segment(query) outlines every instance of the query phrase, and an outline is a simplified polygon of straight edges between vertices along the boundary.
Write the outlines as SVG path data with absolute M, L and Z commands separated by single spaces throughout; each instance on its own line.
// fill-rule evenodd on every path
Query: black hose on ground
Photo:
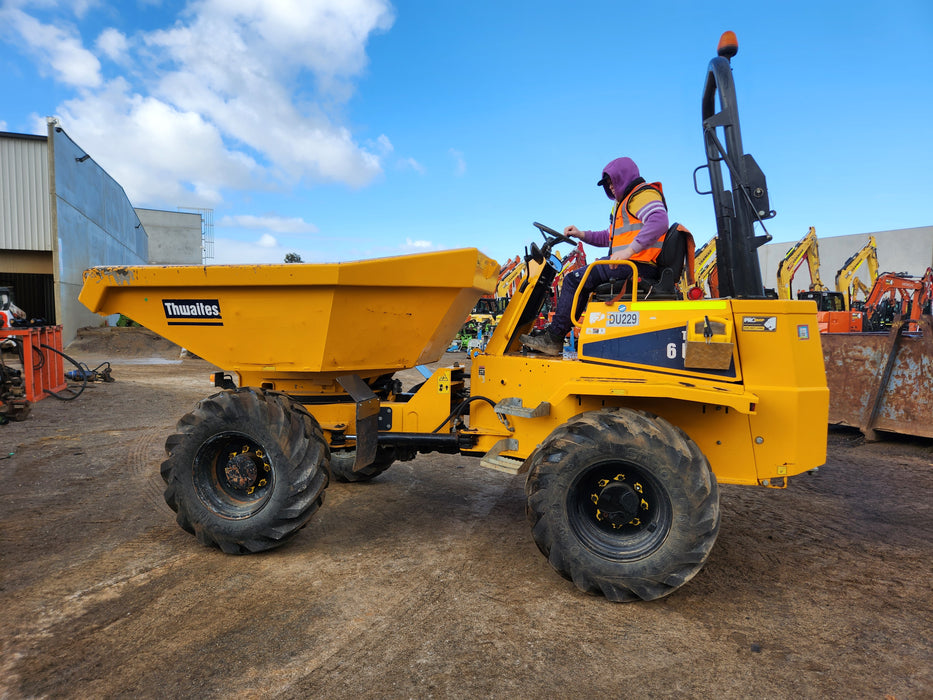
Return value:
M 70 401 L 78 398 L 85 389 L 88 382 L 88 375 L 87 368 L 63 352 L 53 347 L 44 344 L 40 344 L 41 347 L 52 351 L 56 353 L 73 364 L 81 373 L 83 380 L 81 388 L 76 391 L 70 388 L 70 387 L 61 392 L 56 392 L 46 389 L 44 390 L 46 394 L 63 401 Z M 67 393 L 69 395 L 62 395 Z
M 25 371 L 24 343 L 23 338 L 16 336 L 10 336 L 6 339 L 13 342 L 16 346 L 16 353 L 19 360 Z M 33 370 L 34 371 L 41 369 L 45 364 L 45 356 L 38 347 L 34 347 Z

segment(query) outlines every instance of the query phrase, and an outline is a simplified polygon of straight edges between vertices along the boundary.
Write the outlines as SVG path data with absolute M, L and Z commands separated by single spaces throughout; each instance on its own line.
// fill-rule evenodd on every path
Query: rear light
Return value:
M 695 286 L 690 288 L 687 294 L 687 298 L 690 300 L 696 300 L 704 298 L 704 291 L 699 287 Z

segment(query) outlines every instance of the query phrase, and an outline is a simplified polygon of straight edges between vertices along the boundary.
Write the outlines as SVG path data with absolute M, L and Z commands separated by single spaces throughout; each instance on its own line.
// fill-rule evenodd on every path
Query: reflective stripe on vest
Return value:
M 610 255 L 617 249 L 630 244 L 634 241 L 642 227 L 642 221 L 628 211 L 628 203 L 636 194 L 649 187 L 658 191 L 664 201 L 661 182 L 649 183 L 645 183 L 634 188 L 623 201 L 614 205 L 611 216 L 610 231 Z M 660 253 L 666 232 L 650 246 L 630 256 L 632 261 L 654 262 Z

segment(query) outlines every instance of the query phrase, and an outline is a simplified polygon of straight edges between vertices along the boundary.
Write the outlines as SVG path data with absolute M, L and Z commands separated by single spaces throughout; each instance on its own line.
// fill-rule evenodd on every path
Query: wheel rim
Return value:
M 575 534 L 588 549 L 609 560 L 620 561 L 637 559 L 648 555 L 662 544 L 671 528 L 672 510 L 670 498 L 660 481 L 647 471 L 633 464 L 621 461 L 611 461 L 594 464 L 580 473 L 568 493 L 568 512 L 570 525 Z
M 247 518 L 255 514 L 265 506 L 273 492 L 274 472 L 270 457 L 262 445 L 243 433 L 227 432 L 213 436 L 201 445 L 193 462 L 193 480 L 198 497 L 205 506 L 222 517 L 233 519 Z

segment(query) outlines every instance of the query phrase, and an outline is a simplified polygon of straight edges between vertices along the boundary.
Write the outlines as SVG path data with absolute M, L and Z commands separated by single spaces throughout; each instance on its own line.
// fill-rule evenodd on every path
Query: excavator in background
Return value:
M 501 268 L 495 294 L 497 298 L 511 298 L 526 275 L 527 271 L 520 256 L 517 255 L 511 259 Z
M 829 291 L 820 278 L 819 269 L 820 265 L 817 238 L 814 227 L 810 227 L 806 235 L 788 250 L 778 267 L 777 274 L 777 291 L 779 299 L 794 299 L 792 284 L 797 271 L 805 260 L 809 270 L 811 282 L 809 291 Z
M 933 400 L 933 374 L 926 369 L 933 364 L 933 317 L 929 306 L 933 297 L 933 270 L 929 269 L 921 278 L 891 272 L 880 275 L 875 238 L 870 237 L 867 245 L 850 257 L 836 275 L 836 291 L 828 291 L 819 276 L 819 255 L 815 230 L 811 227 L 806 235 L 788 251 L 778 270 L 778 291 L 781 298 L 792 298 L 791 285 L 795 271 L 806 259 L 811 277 L 811 289 L 797 293 L 797 299 L 815 300 L 830 397 L 829 420 L 831 424 L 857 427 L 870 440 L 878 439 L 881 431 L 933 438 L 933 422 L 930 411 Z M 857 279 L 855 272 L 867 265 L 870 286 Z M 854 299 L 858 289 L 867 296 L 864 302 Z
M 15 305 L 13 297 L 13 290 L 9 287 L 0 287 L 0 329 L 6 328 L 8 329 L 14 327 L 14 320 L 18 320 L 25 319 L 26 315 L 20 308 Z M 0 337 L 1 342 L 3 337 Z
M 510 299 L 526 276 L 527 270 L 521 257 L 517 255 L 501 266 L 496 287 L 493 293 L 480 298 L 453 340 L 448 351 L 470 351 L 483 348 L 501 319 Z
M 858 277 L 854 277 L 851 285 L 850 286 L 850 297 L 854 298 L 857 294 L 861 294 L 864 298 L 860 300 L 855 299 L 852 303 L 852 309 L 861 310 L 864 308 L 865 300 L 870 295 L 871 288 L 864 283 Z
M 719 298 L 716 250 L 716 237 L 714 236 L 697 251 L 694 260 L 694 268 L 695 286 L 702 290 L 705 295 L 710 298 Z M 685 271 L 680 286 L 685 289 L 689 287 Z
M 855 297 L 860 290 L 867 298 L 879 275 L 879 268 L 876 239 L 870 235 L 868 242 L 859 251 L 852 255 L 836 273 L 835 282 L 836 290 L 844 295 L 845 301 L 845 309 L 850 310 L 858 307 L 865 302 L 856 302 Z M 863 265 L 867 265 L 868 277 L 869 281 L 867 285 L 860 280 L 855 274 Z
M 838 291 L 830 291 L 821 280 L 819 271 L 820 265 L 817 236 L 814 227 L 810 227 L 806 235 L 789 250 L 779 265 L 777 273 L 777 296 L 782 299 L 793 299 L 792 283 L 798 269 L 805 260 L 809 269 L 811 283 L 809 289 L 798 291 L 796 299 L 813 300 L 817 303 L 819 328 L 821 333 L 834 332 L 847 332 L 861 330 L 862 322 L 861 315 L 857 313 L 855 317 L 849 312 L 844 295 Z
M 920 317 L 931 313 L 930 305 L 933 298 L 933 268 L 928 267 L 924 275 L 918 278 L 903 274 L 885 273 L 878 277 L 863 306 L 864 320 L 863 330 L 870 332 L 885 331 L 889 330 L 898 318 L 905 324 L 905 332 L 917 332 L 920 327 Z

